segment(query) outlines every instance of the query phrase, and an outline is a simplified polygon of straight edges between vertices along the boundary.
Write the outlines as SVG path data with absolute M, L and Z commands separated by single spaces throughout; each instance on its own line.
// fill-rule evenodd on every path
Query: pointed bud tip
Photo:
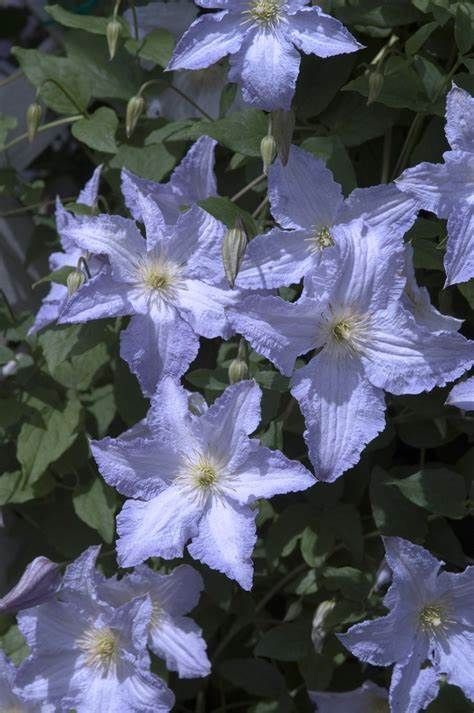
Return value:
M 247 247 L 248 239 L 240 217 L 236 219 L 235 227 L 228 230 L 225 235 L 222 246 L 222 254 L 224 270 L 228 281 L 231 288 L 233 288 Z
M 86 278 L 82 270 L 75 268 L 77 269 L 72 270 L 67 277 L 66 282 L 68 294 L 70 298 L 84 283 Z
M 128 139 L 133 134 L 139 119 L 145 109 L 146 104 L 145 100 L 141 94 L 138 94 L 130 98 L 127 105 L 126 112 L 126 134 Z
M 36 135 L 40 122 L 42 114 L 42 110 L 41 106 L 38 102 L 34 101 L 28 106 L 26 114 L 26 124 L 28 140 L 31 144 L 32 143 Z
M 116 53 L 118 41 L 122 32 L 122 26 L 119 20 L 114 17 L 108 22 L 106 29 L 106 36 L 109 53 L 110 60 L 114 60 L 113 59 Z
M 277 144 L 275 138 L 271 135 L 265 135 L 261 141 L 260 146 L 260 151 L 263 163 L 263 172 L 267 175 L 270 166 L 275 158 L 277 151 Z

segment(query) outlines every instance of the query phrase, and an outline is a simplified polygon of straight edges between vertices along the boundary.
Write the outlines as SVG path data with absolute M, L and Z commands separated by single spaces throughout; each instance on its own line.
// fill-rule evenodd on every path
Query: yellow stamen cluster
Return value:
M 163 265 L 151 262 L 144 265 L 140 268 L 140 276 L 141 280 L 145 286 L 153 290 L 160 291 L 164 291 L 170 288 L 173 283 L 173 278 L 171 272 Z
M 443 625 L 444 617 L 443 609 L 437 605 L 426 605 L 421 611 L 419 617 L 422 628 L 428 631 L 432 631 L 437 629 Z
M 217 473 L 215 467 L 208 459 L 201 457 L 193 467 L 193 474 L 195 483 L 201 488 L 206 489 L 211 488 L 217 480 Z
M 310 248 L 311 252 L 317 253 L 321 251 L 326 248 L 331 247 L 335 244 L 334 240 L 329 228 L 326 226 L 319 228 L 315 228 L 312 236 L 307 239 L 310 244 Z
M 110 667 L 114 665 L 118 655 L 119 649 L 117 638 L 113 631 L 107 627 L 98 628 L 92 627 L 87 629 L 77 642 L 78 647 L 86 656 L 86 664 L 103 672 L 108 671 Z
M 269 26 L 276 23 L 280 19 L 281 0 L 251 0 L 247 13 L 251 19 L 260 24 L 265 26 Z

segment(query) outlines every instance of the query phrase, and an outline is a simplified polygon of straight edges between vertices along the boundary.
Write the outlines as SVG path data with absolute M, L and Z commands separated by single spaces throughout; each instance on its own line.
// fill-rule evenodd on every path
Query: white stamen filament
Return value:
M 100 671 L 106 673 L 111 667 L 115 665 L 119 651 L 119 644 L 115 633 L 108 627 L 89 627 L 76 642 L 78 647 L 85 655 L 85 660 L 87 665 Z
M 249 9 L 244 12 L 249 17 L 249 21 L 252 21 L 267 28 L 275 25 L 281 18 L 281 14 L 282 0 L 250 0 L 249 5 Z

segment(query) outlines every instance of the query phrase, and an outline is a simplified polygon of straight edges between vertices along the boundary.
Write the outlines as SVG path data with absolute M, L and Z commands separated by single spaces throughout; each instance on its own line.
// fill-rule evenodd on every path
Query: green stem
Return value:
M 50 199 L 52 200 L 41 201 L 21 208 L 11 210 L 0 214 L 0 218 L 12 217 L 33 210 L 37 208 L 43 208 L 53 204 L 56 202 L 56 199 Z M 60 199 L 65 202 L 74 200 L 74 197 L 68 197 Z
M 259 183 L 267 177 L 262 173 L 251 181 L 239 191 L 230 198 L 231 202 L 235 202 L 238 200 L 249 191 L 259 184 Z
M 133 21 L 133 26 L 135 38 L 138 42 L 139 37 L 138 18 L 137 17 L 135 1 L 133 0 L 129 0 L 129 5 L 131 9 Z
M 8 76 L 4 79 L 0 81 L 0 87 L 1 87 L 5 86 L 14 81 L 24 75 L 22 70 L 17 70 L 19 71 L 14 72 Z
M 156 84 L 164 86 L 164 88 L 173 90 L 180 96 L 190 104 L 198 111 L 209 121 L 214 121 L 213 117 L 212 117 L 190 97 L 178 88 L 162 79 L 157 78 L 148 81 L 143 84 L 140 88 L 137 95 L 139 96 L 150 86 Z
M 69 123 L 73 123 L 78 120 L 83 118 L 83 114 L 82 114 L 61 118 L 44 124 L 38 128 L 37 133 L 65 124 Z M 4 152 L 11 148 L 17 144 L 28 138 L 28 133 L 25 133 L 18 136 L 14 139 L 0 148 L 0 153 Z

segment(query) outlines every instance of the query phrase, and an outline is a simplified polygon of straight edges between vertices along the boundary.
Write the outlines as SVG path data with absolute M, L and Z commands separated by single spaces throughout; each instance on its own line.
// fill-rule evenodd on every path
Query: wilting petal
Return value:
M 230 81 L 240 84 L 244 101 L 254 106 L 268 111 L 280 109 L 289 109 L 295 89 L 300 63 L 300 55 L 285 36 L 285 26 L 275 28 L 260 28 L 248 34 L 238 52 L 230 58 L 230 66 L 229 77 Z
M 454 406 L 463 410 L 468 411 L 474 410 L 474 377 L 472 377 L 455 385 L 450 392 L 446 401 L 446 405 Z
M 300 50 L 307 54 L 314 54 L 320 57 L 329 57 L 341 54 L 354 52 L 363 47 L 338 20 L 322 12 L 319 7 L 304 7 L 294 14 L 289 16 L 289 37 Z
M 305 439 L 317 480 L 332 482 L 358 462 L 364 447 L 385 428 L 385 401 L 383 391 L 371 385 L 365 376 L 357 359 L 351 357 L 345 358 L 335 358 L 323 351 L 306 366 L 296 372 L 293 377 L 291 390 L 293 395 L 299 402 L 306 424 Z
M 206 652 L 206 643 L 203 638 L 201 630 L 194 621 L 187 617 L 179 616 L 172 617 L 165 613 L 158 613 L 156 623 L 152 623 L 149 637 L 150 647 L 155 654 L 165 660 L 169 670 L 177 671 L 181 678 L 205 677 L 210 673 L 211 665 Z
M 247 289 L 267 289 L 297 283 L 314 265 L 316 261 L 316 255 L 311 249 L 310 238 L 311 234 L 306 230 L 282 230 L 278 228 L 274 228 L 268 232 L 257 236 L 251 240 L 247 248 L 236 282 L 237 287 Z
M 236 22 L 235 16 L 224 11 L 210 14 L 203 15 L 193 22 L 189 29 L 177 43 L 172 57 L 167 69 L 200 69 L 210 66 L 228 54 L 238 52 L 243 40 L 243 33 L 239 22 Z
M 401 662 L 396 664 L 393 670 L 390 691 L 390 710 L 394 713 L 418 713 L 422 710 L 426 710 L 427 706 L 436 698 L 439 690 L 438 674 L 436 670 L 430 666 L 422 668 L 428 656 L 428 643 L 426 635 L 418 634 L 413 651 Z
M 61 577 L 60 571 L 58 565 L 47 558 L 41 556 L 34 559 L 26 568 L 23 574 L 18 582 L 5 596 L 0 599 L 0 613 L 10 613 L 33 607 L 49 599 L 55 592 L 59 584 Z
M 454 210 L 449 217 L 447 226 L 448 232 L 448 240 L 445 258 L 445 266 L 447 278 L 446 285 L 465 282 L 474 277 L 474 206 L 466 205 Z
M 121 567 L 134 566 L 153 556 L 168 559 L 182 556 L 185 543 L 197 533 L 198 523 L 202 510 L 202 506 L 199 498 L 194 499 L 183 496 L 182 490 L 175 486 L 171 486 L 154 498 L 146 502 L 131 500 L 127 500 L 121 512 L 117 517 L 117 528 L 119 536 L 117 543 L 117 553 Z
M 455 85 L 454 84 L 447 97 L 446 126 L 446 135 L 451 147 L 456 150 L 464 151 L 474 153 L 474 98 L 465 90 Z
M 295 229 L 302 228 L 319 230 L 323 227 L 329 227 L 333 225 L 343 200 L 341 186 L 335 182 L 332 173 L 327 169 L 322 161 L 311 154 L 295 146 L 291 146 L 288 163 L 284 166 L 278 159 L 269 169 L 269 192 L 272 214 L 282 227 Z
M 151 395 L 160 379 L 167 375 L 179 378 L 185 373 L 190 364 L 197 356 L 199 349 L 199 339 L 193 330 L 179 315 L 174 309 L 162 303 L 160 309 L 155 305 L 151 305 L 149 314 L 137 314 L 133 316 L 126 330 L 121 332 L 120 351 L 121 357 L 127 362 L 132 372 L 136 374 L 145 395 Z
M 190 544 L 188 550 L 192 557 L 223 573 L 228 577 L 237 581 L 243 589 L 250 590 L 252 585 L 253 571 L 253 564 L 251 558 L 256 539 L 255 512 L 246 507 L 240 506 L 236 503 L 230 503 L 227 498 L 217 495 L 210 497 L 204 514 L 199 524 L 199 531 Z

